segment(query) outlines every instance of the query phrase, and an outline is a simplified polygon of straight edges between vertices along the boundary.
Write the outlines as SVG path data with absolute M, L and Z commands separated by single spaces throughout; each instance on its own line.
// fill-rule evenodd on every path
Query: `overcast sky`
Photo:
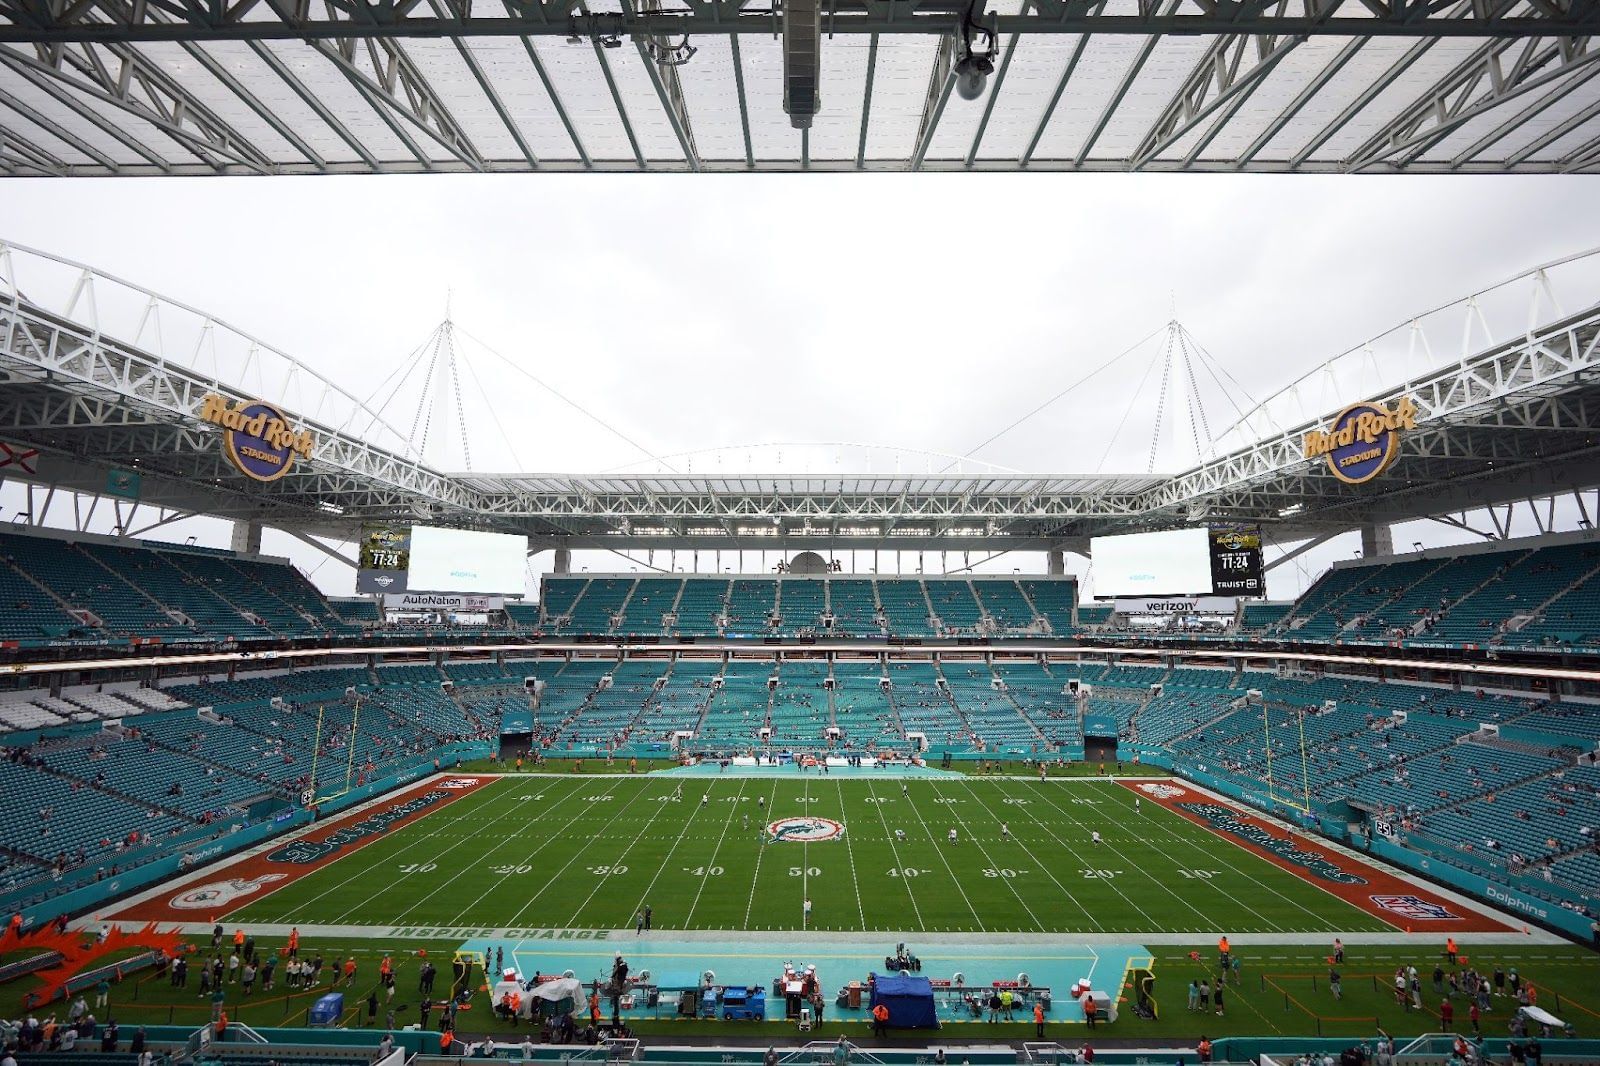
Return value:
M 1196 424 L 1217 433 L 1242 409 L 1331 357 L 1410 317 L 1547 260 L 1600 244 L 1600 179 L 1061 175 L 614 176 L 7 180 L 0 202 L 0 236 L 89 264 L 210 312 L 298 357 L 358 394 L 388 398 L 391 423 L 428 425 L 428 459 L 448 469 L 464 466 L 453 392 L 419 408 L 424 370 L 405 371 L 452 304 L 472 467 L 591 473 L 685 452 L 673 465 L 699 473 L 887 471 L 944 465 L 919 453 L 965 454 L 1038 404 L 1119 356 L 1110 368 L 974 456 L 1025 472 L 1144 472 L 1149 466 L 1167 323 L 1174 315 L 1201 347 Z M 1169 404 L 1155 467 L 1177 470 L 1194 459 L 1188 407 Z M 265 550 L 294 557 L 329 592 L 349 592 L 351 574 L 284 536 L 268 533 Z M 1272 573 L 1272 595 L 1287 598 L 1353 545 L 1336 542 Z M 167 535 L 226 543 L 217 523 L 192 523 Z M 540 389 L 536 376 L 621 433 L 613 433 Z M 1432 526 L 1397 533 L 1396 542 L 1458 540 Z M 627 570 L 620 558 L 587 552 L 578 565 Z M 995 569 L 1043 570 L 1039 556 L 999 560 Z M 13 513 L 18 490 L 8 483 L 0 500 Z M 813 449 L 746 446 L 819 441 Z

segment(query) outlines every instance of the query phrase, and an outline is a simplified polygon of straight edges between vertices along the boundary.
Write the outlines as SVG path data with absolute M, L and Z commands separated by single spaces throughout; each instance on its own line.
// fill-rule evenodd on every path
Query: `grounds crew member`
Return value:
M 872 1009 L 874 1036 L 881 1037 L 886 1036 L 886 1029 L 889 1018 L 889 1011 L 886 1005 L 880 1003 Z
M 1036 1038 L 1042 1040 L 1045 1035 L 1045 1017 L 1042 1002 L 1036 999 L 1033 1008 L 1033 1017 L 1036 1028 Z

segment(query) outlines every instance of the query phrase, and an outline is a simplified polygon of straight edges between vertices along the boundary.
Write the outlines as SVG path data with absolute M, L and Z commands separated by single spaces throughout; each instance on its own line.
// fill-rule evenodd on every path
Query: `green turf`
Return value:
M 1132 791 L 1111 782 L 1046 783 L 958 778 L 909 782 L 856 780 L 799 774 L 794 777 L 513 777 L 502 779 L 250 905 L 240 917 L 247 922 L 369 926 L 627 928 L 641 905 L 652 905 L 656 929 L 797 929 L 807 894 L 814 904 L 814 930 L 1084 932 L 1194 931 L 1281 932 L 1376 930 L 1390 926 L 1150 802 L 1136 815 Z M 845 823 L 843 839 L 818 844 L 762 843 L 757 828 L 776 817 L 816 815 Z M 944 842 L 951 826 L 959 827 L 959 845 Z M 1011 840 L 1000 839 L 1000 822 L 1009 822 Z M 1104 844 L 1091 844 L 1091 829 L 1101 831 Z

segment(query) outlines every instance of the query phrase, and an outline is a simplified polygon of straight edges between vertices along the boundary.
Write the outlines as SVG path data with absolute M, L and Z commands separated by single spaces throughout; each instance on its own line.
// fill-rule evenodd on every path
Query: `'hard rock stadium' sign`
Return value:
M 1383 473 L 1399 454 L 1399 430 L 1416 430 L 1417 407 L 1409 397 L 1401 397 L 1393 411 L 1380 404 L 1362 403 L 1351 406 L 1336 417 L 1327 430 L 1312 429 L 1304 434 L 1304 455 L 1308 460 L 1326 456 L 1330 471 L 1343 482 L 1354 485 L 1368 482 Z
M 278 408 L 259 402 L 240 402 L 234 405 L 218 394 L 209 394 L 203 401 L 199 416 L 203 421 L 220 426 L 224 431 L 224 445 L 229 459 L 246 476 L 261 482 L 275 481 L 289 472 L 296 456 L 306 459 L 311 457 L 315 444 L 313 435 L 306 429 L 295 430 Z

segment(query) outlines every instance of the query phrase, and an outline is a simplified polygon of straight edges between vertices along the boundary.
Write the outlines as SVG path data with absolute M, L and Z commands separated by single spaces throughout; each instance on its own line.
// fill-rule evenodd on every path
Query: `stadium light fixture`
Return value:
M 964 14 L 953 71 L 956 81 L 956 91 L 962 99 L 970 101 L 978 99 L 983 93 L 989 76 L 994 72 L 994 61 L 998 53 L 997 15 L 993 12 L 983 16 L 981 22 L 977 17 L 978 4 L 983 0 L 977 0 Z M 982 48 L 975 46 L 975 37 L 982 38 Z

